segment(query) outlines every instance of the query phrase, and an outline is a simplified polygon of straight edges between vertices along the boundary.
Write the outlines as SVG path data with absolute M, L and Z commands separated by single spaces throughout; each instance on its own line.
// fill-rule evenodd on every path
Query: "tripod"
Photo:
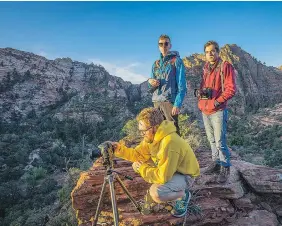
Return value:
M 118 214 L 116 199 L 114 187 L 114 178 L 117 181 L 123 190 L 127 195 L 139 212 L 141 213 L 142 208 L 141 207 L 134 199 L 129 192 L 117 174 L 119 174 L 123 176 L 128 179 L 132 180 L 132 178 L 128 176 L 122 174 L 112 169 L 112 164 L 111 164 L 107 166 L 107 167 L 102 188 L 99 199 L 94 219 L 92 226 L 96 226 L 101 209 L 102 200 L 104 195 L 106 185 L 107 181 L 109 183 L 111 198 L 114 220 L 114 226 L 118 226 L 119 217 Z M 117 173 L 115 174 L 112 173 Z

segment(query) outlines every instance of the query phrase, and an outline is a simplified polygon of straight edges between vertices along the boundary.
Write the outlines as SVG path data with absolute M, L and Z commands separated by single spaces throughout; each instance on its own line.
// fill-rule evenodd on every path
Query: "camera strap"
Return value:
M 222 92 L 224 92 L 224 63 L 226 62 L 222 61 L 221 64 L 220 72 L 221 80 L 221 84 Z
M 221 65 L 223 64 L 222 62 L 224 61 L 220 60 L 216 63 L 217 64 L 212 66 L 214 67 L 210 68 L 209 69 L 210 65 L 208 65 L 208 70 L 204 78 L 204 84 L 206 84 L 206 81 L 208 77 L 213 73 L 211 72 L 215 72 L 214 80 L 213 78 L 211 89 L 212 88 L 214 88 L 215 87 L 216 75 L 217 72 L 220 64 Z
M 220 66 L 220 71 L 221 87 L 223 93 L 224 91 L 224 67 L 225 61 L 221 60 L 218 62 L 218 64 L 215 69 L 215 71 L 216 69 L 217 71 Z M 215 86 L 216 75 L 213 80 L 212 87 L 213 89 Z

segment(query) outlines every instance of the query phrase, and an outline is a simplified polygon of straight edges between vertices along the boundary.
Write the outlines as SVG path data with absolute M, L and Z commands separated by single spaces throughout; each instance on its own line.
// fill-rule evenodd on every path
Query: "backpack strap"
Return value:
M 155 63 L 155 67 L 158 68 L 160 67 L 160 60 L 156 60 Z
M 224 67 L 225 61 L 222 61 L 221 64 L 220 70 L 221 82 L 222 92 L 224 92 Z
M 171 64 L 174 76 L 176 76 L 176 67 L 175 63 L 177 59 L 177 57 L 175 56 L 173 56 L 170 61 L 170 65 Z

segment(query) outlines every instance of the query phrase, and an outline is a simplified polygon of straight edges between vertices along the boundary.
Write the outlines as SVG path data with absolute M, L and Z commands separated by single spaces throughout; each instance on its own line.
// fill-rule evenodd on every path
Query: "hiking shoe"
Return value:
M 187 212 L 189 202 L 191 198 L 191 193 L 187 190 L 186 192 L 185 190 L 185 195 L 181 198 L 183 199 L 177 200 L 175 202 L 175 206 L 174 204 L 172 211 L 171 209 L 171 214 L 175 217 L 183 217 Z
M 230 168 L 229 166 L 227 167 L 221 166 L 220 168 L 220 172 L 218 176 L 217 181 L 219 183 L 225 183 L 227 180 L 229 176 L 230 172 Z
M 149 190 L 147 190 L 147 192 L 144 198 L 144 203 L 140 206 L 142 207 L 141 214 L 144 215 L 148 215 L 152 213 L 153 211 L 153 206 L 155 203 L 151 196 L 150 195 Z
M 207 167 L 203 172 L 204 174 L 208 174 L 219 173 L 220 171 L 220 165 L 215 161 L 214 161 L 209 165 Z

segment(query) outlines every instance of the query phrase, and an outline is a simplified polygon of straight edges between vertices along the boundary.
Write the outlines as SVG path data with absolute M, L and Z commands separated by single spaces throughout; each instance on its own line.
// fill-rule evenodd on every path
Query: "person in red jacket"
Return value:
M 204 67 L 202 80 L 201 82 L 200 89 L 195 92 L 198 98 L 198 107 L 202 112 L 205 129 L 212 151 L 212 163 L 206 169 L 204 173 L 208 174 L 211 173 L 219 173 L 217 180 L 218 182 L 223 183 L 227 180 L 230 170 L 230 153 L 226 143 L 227 121 L 228 112 L 227 109 L 227 101 L 233 97 L 236 91 L 235 78 L 235 71 L 232 65 L 226 61 L 223 61 L 219 56 L 219 46 L 217 42 L 213 41 L 208 41 L 204 46 L 205 55 L 207 61 Z

